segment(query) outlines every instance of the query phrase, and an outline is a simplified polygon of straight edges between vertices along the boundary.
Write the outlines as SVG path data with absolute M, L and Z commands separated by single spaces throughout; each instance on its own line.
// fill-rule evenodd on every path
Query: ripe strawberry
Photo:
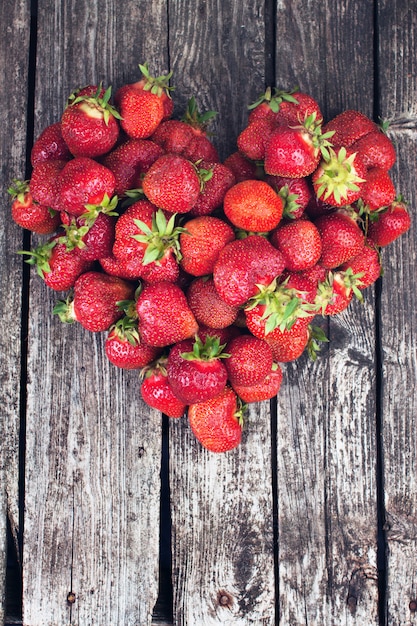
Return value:
M 260 180 L 247 180 L 236 184 L 227 191 L 224 198 L 223 207 L 225 215 L 233 225 L 244 230 L 255 232 L 266 232 L 272 230 L 277 226 L 281 219 L 283 211 L 283 202 L 280 196 L 274 191 L 272 187 L 265 182 Z
M 244 385 L 232 384 L 232 388 L 242 401 L 247 404 L 249 403 L 258 402 L 270 399 L 277 395 L 281 387 L 283 376 L 282 370 L 278 363 L 273 363 L 270 371 L 260 382 L 250 385 Z
M 187 302 L 186 297 L 181 288 L 175 284 L 167 282 L 160 282 L 145 286 L 137 299 L 137 312 L 139 323 L 139 329 L 142 340 L 147 344 L 158 347 L 165 347 L 191 337 L 198 331 L 198 324 Z
M 387 170 L 392 168 L 396 160 L 396 153 L 394 145 L 390 138 L 381 129 L 377 128 L 362 136 L 351 145 L 351 149 L 355 152 L 358 152 L 367 168 L 378 167 Z
M 331 133 L 322 134 L 321 125 L 312 114 L 296 126 L 281 126 L 276 129 L 271 136 L 266 147 L 264 163 L 265 172 L 270 175 L 294 178 L 301 178 L 312 174 L 317 167 L 321 157 L 328 158 L 329 141 Z
M 383 207 L 391 205 L 396 196 L 396 190 L 393 182 L 389 174 L 386 170 L 379 167 L 371 167 L 366 174 L 366 180 L 363 186 L 361 194 L 361 198 L 368 211 L 375 211 Z
M 115 231 L 116 217 L 103 212 L 99 212 L 96 218 L 90 220 L 83 217 L 73 217 L 61 211 L 62 225 L 65 231 L 65 235 L 60 237 L 60 242 L 65 244 L 68 249 L 77 248 L 81 257 L 89 261 L 95 261 L 107 256 L 111 255 L 115 236 Z
M 283 210 L 283 216 L 292 219 L 297 219 L 302 216 L 313 196 L 313 189 L 309 178 L 290 178 L 278 176 L 266 176 L 265 181 L 274 189 L 275 189 L 283 201 L 284 205 Z
M 142 258 L 134 258 L 125 260 L 117 258 L 113 254 L 99 259 L 100 265 L 105 273 L 122 278 L 127 280 L 134 281 L 140 278 L 142 271 L 143 271 Z
M 32 195 L 29 190 L 29 181 L 22 181 L 14 178 L 11 186 L 8 191 L 12 198 L 12 202 L 11 213 L 13 221 L 21 227 L 37 234 L 52 234 L 59 227 L 61 220 L 60 214 L 46 206 L 33 201 Z
M 227 380 L 227 371 L 221 359 L 229 356 L 221 352 L 223 348 L 218 337 L 207 337 L 204 343 L 196 335 L 196 338 L 182 341 L 171 347 L 168 357 L 167 366 L 167 374 L 169 383 L 178 399 L 187 404 L 205 401 L 215 397 L 225 388 Z
M 220 252 L 228 242 L 229 243 L 235 239 L 235 235 L 232 227 L 220 218 L 208 215 L 191 218 L 183 224 L 184 231 L 179 238 L 181 254 L 180 265 L 185 271 L 193 276 L 205 276 L 213 273 L 214 267 Z
M 39 246 L 30 252 L 21 252 L 30 256 L 26 262 L 32 265 L 36 265 L 38 275 L 42 278 L 47 286 L 56 291 L 65 291 L 71 289 L 80 275 L 91 268 L 91 262 L 87 261 L 81 257 L 77 249 L 67 250 L 66 244 L 58 242 L 61 235 L 57 234 L 45 243 Z
M 258 293 L 261 285 L 269 285 L 275 277 L 279 276 L 284 269 L 285 263 L 283 256 L 267 239 L 258 235 L 251 235 L 246 238 L 233 241 L 228 244 L 222 249 L 214 266 L 213 277 L 216 288 L 221 298 L 231 306 L 240 306 L 244 304 L 253 296 Z
M 355 275 L 349 267 L 346 271 L 329 271 L 326 279 L 323 283 L 319 283 L 316 301 L 317 305 L 321 307 L 322 316 L 334 316 L 347 308 L 355 295 L 362 301 L 362 296 L 360 290 L 362 273 Z
M 107 168 L 93 159 L 86 157 L 76 157 L 64 165 L 60 174 L 59 189 L 59 201 L 61 209 L 75 216 L 80 216 L 90 209 L 85 205 L 93 205 L 100 206 L 111 198 L 114 193 L 116 181 L 112 172 Z
M 233 173 L 235 177 L 235 183 L 243 181 L 241 180 L 254 179 L 259 178 L 258 173 L 258 168 L 256 164 L 252 162 L 243 155 L 240 151 L 236 151 L 227 157 L 224 162 L 224 165 L 228 167 Z
M 273 333 L 266 335 L 265 339 L 272 351 L 274 361 L 280 363 L 290 362 L 299 358 L 308 346 L 309 338 L 309 328 L 304 326 L 300 327 L 294 326 L 289 329 L 284 329 L 276 328 Z
M 345 271 L 350 269 L 352 274 L 360 277 L 360 281 L 357 285 L 358 289 L 363 290 L 375 282 L 381 275 L 382 270 L 380 254 L 377 248 L 371 240 L 367 239 L 361 251 L 354 257 L 340 266 L 340 270 Z
M 106 355 L 110 362 L 117 367 L 130 370 L 141 369 L 156 359 L 160 353 L 160 349 L 147 345 L 141 341 L 136 320 L 127 315 L 125 315 L 112 325 L 109 329 L 104 346 Z
M 134 283 L 93 270 L 82 273 L 74 284 L 73 296 L 66 301 L 58 302 L 54 309 L 54 313 L 58 314 L 62 322 L 70 323 L 77 322 L 84 328 L 92 332 L 100 332 L 108 330 L 115 322 L 123 316 L 123 308 L 118 303 L 134 300 L 135 292 Z
M 314 191 L 319 199 L 334 206 L 341 206 L 350 204 L 360 198 L 366 177 L 367 169 L 359 154 L 349 149 L 342 147 L 335 150 L 330 149 L 328 159 L 322 159 L 319 165 L 313 174 L 312 178 Z
M 241 334 L 241 329 L 235 325 L 231 325 L 224 328 L 217 329 L 208 327 L 203 324 L 199 324 L 198 335 L 202 342 L 206 341 L 207 337 L 217 337 L 221 345 L 226 344 L 232 339 L 237 336 Z
M 255 103 L 249 106 L 251 112 L 247 123 L 251 123 L 255 120 L 265 118 L 270 119 L 273 123 L 287 126 L 299 124 L 309 116 L 314 115 L 318 122 L 322 122 L 323 118 L 318 102 L 309 94 L 295 90 L 288 92 L 274 88 L 268 87 Z
M 242 130 L 237 139 L 237 145 L 239 152 L 247 158 L 253 161 L 264 161 L 268 143 L 277 126 L 275 122 L 268 117 L 262 117 L 251 122 Z
M 319 264 L 328 269 L 334 269 L 358 254 L 363 247 L 365 238 L 364 234 L 353 217 L 347 214 L 339 211 L 318 217 L 314 222 L 320 234 L 322 242 L 322 253 Z
M 150 166 L 164 153 L 163 149 L 154 142 L 148 139 L 128 139 L 114 149 L 103 158 L 102 164 L 112 171 L 116 180 L 115 189 L 114 193 L 120 196 L 124 195 L 127 190 L 135 189 L 141 187 L 143 175 L 147 172 Z
M 270 347 L 264 340 L 249 334 L 241 334 L 230 341 L 227 345 L 227 352 L 230 356 L 225 362 L 228 378 L 232 386 L 237 385 L 252 385 L 260 382 L 270 373 L 273 361 L 272 352 Z
M 333 132 L 332 143 L 335 148 L 343 146 L 348 147 L 365 135 L 377 129 L 377 125 L 364 114 L 358 111 L 349 109 L 342 112 L 327 122 L 323 127 L 323 132 Z
M 181 156 L 173 154 L 165 154 L 157 159 L 148 170 L 145 175 L 142 182 L 142 188 L 147 198 L 159 208 L 175 213 L 186 213 L 190 211 L 196 203 L 200 192 L 200 180 L 198 172 L 195 166 L 189 161 Z
M 237 319 L 238 307 L 230 306 L 221 299 L 215 287 L 213 279 L 209 277 L 201 277 L 194 280 L 189 286 L 186 294 L 188 303 L 199 325 L 203 324 L 208 327 L 217 329 L 229 327 Z
M 195 216 L 209 215 L 222 206 L 226 192 L 235 184 L 235 177 L 232 171 L 226 166 L 220 163 L 201 161 L 198 166 L 208 173 L 203 182 L 202 188 L 195 204 L 189 214 Z
M 60 197 L 60 187 L 61 173 L 67 163 L 72 163 L 61 160 L 50 160 L 37 163 L 33 168 L 29 184 L 29 189 L 34 201 L 55 210 L 61 210 Z
M 396 240 L 400 236 L 409 230 L 411 223 L 411 218 L 405 202 L 400 199 L 395 201 L 387 208 L 373 214 L 376 220 L 370 222 L 368 230 L 368 236 L 377 246 L 384 247 Z
M 142 373 L 141 394 L 144 401 L 151 407 L 160 411 L 169 417 L 174 418 L 180 418 L 184 415 L 187 405 L 179 400 L 175 395 L 168 381 L 166 369 L 166 358 L 162 357 L 151 366 L 145 368 Z
M 308 269 L 316 265 L 321 257 L 322 249 L 321 236 L 316 226 L 309 219 L 299 219 L 288 221 L 282 221 L 275 230 L 270 233 L 270 241 L 284 256 L 286 269 L 292 271 L 300 271 Z
M 40 134 L 35 141 L 31 150 L 31 154 L 30 158 L 32 167 L 42 162 L 52 160 L 67 161 L 71 159 L 72 155 L 62 136 L 61 127 L 61 122 L 56 122 L 46 127 Z
M 70 96 L 68 104 L 61 117 L 61 130 L 64 141 L 73 155 L 94 158 L 105 154 L 113 148 L 119 138 L 119 122 L 120 116 L 116 109 L 110 104 L 111 92 L 111 86 L 106 91 L 100 86 L 89 86 L 90 90 L 95 89 L 94 95 L 80 95 L 79 92 Z
M 241 408 L 236 394 L 228 385 L 224 390 L 214 398 L 206 401 L 190 405 L 188 409 L 188 418 L 191 429 L 194 435 L 204 448 L 212 452 L 220 453 L 228 451 L 237 447 L 241 441 L 243 417 Z

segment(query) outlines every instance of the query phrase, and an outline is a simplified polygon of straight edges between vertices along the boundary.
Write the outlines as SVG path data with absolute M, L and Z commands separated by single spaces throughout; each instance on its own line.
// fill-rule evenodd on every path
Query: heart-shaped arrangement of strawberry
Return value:
M 76 322 L 92 332 L 105 332 L 105 352 L 111 363 L 120 368 L 140 370 L 142 400 L 170 417 L 179 418 L 186 414 L 192 431 L 205 448 L 224 453 L 240 444 L 245 405 L 274 397 L 281 387 L 282 365 L 308 350 L 313 359 L 325 334 L 313 323 L 316 316 L 337 315 L 381 275 L 381 250 L 410 228 L 410 217 L 406 204 L 397 194 L 389 172 L 396 159 L 394 146 L 382 128 L 359 111 L 346 110 L 325 123 L 317 102 L 306 93 L 269 89 L 250 108 L 247 124 L 238 137 L 236 150 L 223 163 L 206 131 L 214 112 L 200 115 L 193 97 L 183 118 L 174 120 L 168 75 L 153 78 L 144 64 L 141 81 L 121 87 L 111 100 L 111 89 L 89 84 L 71 95 L 60 120 L 44 129 L 35 142 L 31 153 L 32 173 L 29 181 L 14 180 L 11 188 L 13 220 L 23 228 L 48 237 L 46 242 L 25 254 L 51 290 L 69 293 L 53 309 L 64 322 Z

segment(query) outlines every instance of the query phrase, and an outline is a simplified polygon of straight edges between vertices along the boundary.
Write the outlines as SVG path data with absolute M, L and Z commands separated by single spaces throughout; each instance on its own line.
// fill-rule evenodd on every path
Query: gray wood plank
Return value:
M 32 274 L 29 326 L 28 390 L 24 574 L 24 623 L 33 626 L 55 624 L 150 624 L 158 590 L 159 512 L 161 437 L 161 415 L 147 409 L 141 401 L 137 373 L 117 371 L 107 360 L 103 348 L 104 334 L 92 335 L 79 326 L 65 327 L 51 312 L 58 295 L 48 290 L 36 275 Z M 38 48 L 35 111 L 35 129 L 37 133 L 60 117 L 66 98 L 75 87 L 101 81 L 115 88 L 141 76 L 136 64 L 148 61 L 156 73 L 167 68 L 166 48 L 160 44 L 166 33 L 165 4 L 161 2 L 146 3 L 86 2 L 76 0 L 68 3 L 45 1 L 38 2 Z M 146 31 L 138 28 L 146 13 Z
M 278 519 L 280 624 L 378 624 L 376 461 L 375 450 L 375 324 L 373 291 L 367 290 L 365 306 L 354 304 L 344 313 L 323 323 L 330 342 L 314 364 L 304 355 L 300 361 L 287 366 L 283 386 L 278 397 Z M 283 89 L 297 86 L 317 99 L 326 119 L 348 108 L 356 108 L 372 116 L 373 55 L 372 6 L 368 3 L 344 3 L 342 7 L 331 2 L 315 3 L 307 1 L 281 2 L 277 5 L 276 28 L 276 84 Z M 349 80 L 345 75 L 349 58 Z
M 186 420 L 170 422 L 170 461 L 173 540 L 174 623 L 179 625 L 231 623 L 236 624 L 275 624 L 275 605 L 271 477 L 271 457 L 269 403 L 251 408 L 244 443 L 236 450 L 221 456 L 203 451 L 191 433 Z M 179 110 L 193 94 L 202 110 L 215 110 L 219 113 L 214 128 L 214 141 L 223 159 L 236 149 L 236 138 L 247 118 L 247 107 L 264 88 L 265 74 L 264 49 L 265 42 L 264 7 L 248 2 L 225 3 L 212 1 L 199 4 L 195 12 L 190 12 L 188 2 L 170 2 L 170 53 Z M 230 600 L 223 605 L 220 600 L 222 595 Z
M 386 601 L 386 622 L 389 626 L 400 623 L 417 624 L 417 616 L 414 603 L 417 597 L 416 573 L 417 535 L 417 452 L 415 442 L 415 431 L 417 426 L 416 367 L 417 326 L 415 313 L 417 305 L 415 290 L 409 286 L 416 274 L 417 246 L 415 216 L 417 197 L 414 174 L 417 162 L 417 73 L 415 53 L 415 34 L 417 26 L 417 12 L 415 3 L 410 0 L 391 2 L 383 0 L 379 5 L 379 89 L 381 118 L 391 120 L 389 134 L 396 146 L 398 159 L 392 173 L 398 189 L 409 203 L 412 225 L 409 232 L 384 250 L 386 272 L 382 282 L 381 305 L 381 329 L 380 338 L 383 368 L 382 377 L 383 392 L 382 401 L 382 431 L 384 466 L 385 522 L 387 548 Z
M 19 485 L 20 375 L 21 325 L 20 312 L 22 308 L 22 260 L 15 252 L 22 247 L 23 232 L 10 218 L 11 202 L 7 190 L 14 177 L 25 176 L 26 133 L 26 111 L 28 92 L 27 82 L 30 23 L 29 3 L 25 1 L 5 2 L 0 5 L 0 83 L 7 88 L 7 106 L 2 109 L 2 125 L 8 131 L 0 134 L 0 177 L 3 217 L 0 230 L 0 250 L 2 271 L 0 295 L 0 329 L 2 340 L 0 359 L 1 382 L 0 451 L 0 625 L 4 622 L 6 609 L 5 600 L 5 584 L 7 551 L 6 532 L 8 515 L 16 546 L 19 532 Z

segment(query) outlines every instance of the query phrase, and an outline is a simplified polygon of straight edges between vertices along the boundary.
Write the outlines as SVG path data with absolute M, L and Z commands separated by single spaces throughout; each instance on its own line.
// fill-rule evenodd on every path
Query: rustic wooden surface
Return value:
M 413 229 L 383 253 L 385 275 L 374 289 L 367 289 L 365 305 L 353 304 L 344 314 L 323 323 L 330 341 L 314 364 L 306 356 L 285 367 L 285 381 L 277 400 L 253 406 L 241 447 L 221 457 L 202 450 L 191 435 L 186 419 L 169 421 L 140 402 L 137 373 L 116 372 L 103 355 L 103 336 L 62 325 L 52 312 L 56 298 L 15 252 L 31 242 L 8 218 L 10 205 L 6 190 L 12 177 L 29 177 L 28 156 L 31 143 L 43 127 L 59 119 L 67 96 L 76 86 L 102 80 L 115 88 L 138 77 L 137 64 L 148 60 L 153 72 L 174 71 L 176 113 L 181 113 L 188 98 L 195 95 L 202 109 L 218 110 L 215 141 L 223 159 L 235 148 L 235 141 L 247 118 L 246 106 L 268 85 L 306 90 L 319 100 L 326 119 L 349 107 L 391 121 L 390 132 L 399 156 L 392 176 L 415 214 L 417 87 L 416 49 L 417 15 L 414 0 L 346 1 L 281 0 L 277 2 L 144 1 L 4 0 L 0 6 L 0 73 L 3 90 L 3 128 L 0 138 L 3 218 L 0 236 L 2 261 L 1 328 L 0 589 L 0 623 L 22 623 L 28 626 L 144 626 L 152 623 L 196 626 L 222 624 L 284 626 L 406 626 L 417 624 L 417 484 L 416 318 L 416 237 Z M 19 614 L 16 560 L 23 570 L 23 621 Z

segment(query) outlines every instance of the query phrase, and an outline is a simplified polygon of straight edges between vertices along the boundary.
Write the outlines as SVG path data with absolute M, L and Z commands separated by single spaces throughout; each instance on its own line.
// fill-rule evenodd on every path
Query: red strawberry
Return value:
M 233 173 L 235 177 L 235 182 L 241 182 L 242 180 L 253 179 L 259 178 L 257 177 L 258 170 L 257 165 L 249 160 L 242 154 L 237 150 L 224 160 L 224 165 L 228 167 Z
M 81 257 L 77 249 L 68 250 L 65 244 L 59 242 L 60 236 L 58 233 L 46 243 L 39 246 L 30 252 L 22 252 L 29 255 L 27 262 L 32 265 L 36 265 L 38 274 L 44 281 L 48 287 L 56 291 L 65 291 L 72 288 L 80 275 L 91 268 L 91 262 L 87 261 Z
M 213 272 L 214 283 L 221 298 L 231 306 L 239 306 L 244 304 L 253 296 L 259 292 L 259 285 L 269 285 L 273 279 L 281 274 L 285 265 L 283 256 L 267 239 L 258 235 L 251 235 L 246 238 L 233 241 L 225 246 L 221 251 L 215 264 Z
M 23 228 L 38 234 L 51 234 L 59 227 L 61 220 L 60 214 L 46 206 L 33 201 L 32 195 L 29 190 L 29 181 L 23 181 L 14 179 L 12 185 L 8 190 L 13 200 L 11 210 L 12 219 L 17 224 Z
M 340 270 L 345 271 L 349 269 L 349 267 L 353 275 L 358 275 L 360 281 L 357 285 L 359 290 L 363 290 L 375 282 L 381 275 L 381 260 L 378 250 L 372 241 L 366 239 L 365 244 L 359 253 L 354 257 L 340 266 Z
M 143 374 L 143 380 L 141 384 L 141 394 L 144 401 L 151 407 L 160 411 L 169 417 L 174 418 L 180 418 L 184 415 L 187 405 L 179 400 L 175 395 L 168 381 L 166 369 L 166 358 L 160 358 L 154 365 L 144 369 Z
M 242 432 L 242 410 L 239 405 L 237 396 L 230 386 L 226 386 L 224 390 L 214 398 L 206 401 L 190 405 L 188 409 L 188 420 L 193 433 L 202 446 L 212 452 L 220 453 L 234 449 L 240 444 Z
M 265 181 L 275 189 L 283 201 L 284 205 L 283 212 L 283 216 L 292 219 L 297 219 L 302 216 L 313 196 L 313 190 L 309 178 L 291 178 L 276 176 L 266 176 Z
M 232 384 L 232 387 L 235 392 L 244 403 L 249 403 L 258 402 L 270 399 L 277 395 L 281 387 L 283 376 L 282 370 L 278 363 L 273 363 L 270 371 L 260 382 L 250 385 L 244 385 Z
M 371 167 L 366 174 L 366 179 L 361 192 L 361 198 L 368 211 L 375 211 L 383 207 L 391 205 L 396 196 L 396 190 L 393 182 L 389 174 L 386 170 L 379 167 Z
M 134 258 L 125 260 L 115 257 L 112 253 L 109 256 L 99 259 L 100 266 L 101 266 L 105 273 L 125 279 L 133 281 L 139 279 L 143 270 L 142 258 Z
M 235 236 L 233 229 L 224 221 L 218 217 L 210 216 L 198 216 L 183 223 L 184 232 L 179 237 L 181 256 L 180 264 L 185 271 L 193 276 L 203 276 L 213 273 L 214 267 L 220 252 L 226 244 L 234 240 Z
M 213 328 L 225 328 L 232 324 L 236 320 L 238 312 L 238 308 L 229 305 L 221 299 L 215 287 L 213 279 L 208 277 L 201 277 L 193 281 L 188 288 L 187 293 L 187 301 L 198 323 Z
M 316 301 L 317 305 L 321 307 L 322 311 L 322 315 L 331 316 L 336 315 L 347 308 L 355 295 L 360 299 L 363 299 L 360 290 L 362 273 L 355 276 L 350 268 L 345 271 L 328 272 L 327 279 L 323 283 L 319 283 Z
M 172 347 L 169 353 L 167 364 L 167 374 L 169 383 L 177 398 L 187 404 L 206 401 L 216 396 L 225 388 L 227 380 L 227 371 L 221 359 L 226 356 L 223 352 L 218 337 L 207 337 L 204 344 L 197 336 L 194 340 L 190 339 L 179 342 Z
M 268 143 L 277 126 L 275 122 L 267 117 L 262 117 L 251 122 L 242 130 L 237 139 L 237 146 L 239 151 L 248 159 L 255 161 L 264 161 Z
M 276 124 L 287 125 L 285 126 L 299 124 L 309 116 L 314 115 L 317 121 L 321 122 L 323 118 L 318 102 L 311 96 L 304 92 L 299 92 L 295 90 L 288 92 L 274 88 L 268 87 L 255 103 L 249 106 L 251 112 L 247 123 L 251 123 L 255 120 L 265 118 L 269 119 Z
M 93 159 L 86 157 L 75 157 L 64 166 L 60 174 L 59 199 L 61 209 L 75 216 L 80 216 L 90 209 L 85 205 L 94 205 L 98 207 L 107 201 L 113 196 L 115 188 L 116 181 L 112 172 L 107 168 Z
M 79 276 L 74 285 L 73 297 L 65 302 L 60 302 L 55 306 L 54 311 L 63 322 L 71 323 L 76 321 L 86 329 L 92 332 L 100 332 L 108 330 L 115 322 L 123 316 L 123 309 L 118 303 L 134 300 L 135 284 L 120 278 L 95 271 L 88 271 Z
M 366 177 L 367 169 L 359 154 L 349 149 L 342 147 L 335 150 L 330 149 L 328 159 L 322 159 L 319 165 L 313 174 L 312 178 L 314 190 L 318 199 L 334 206 L 341 206 L 350 204 L 360 198 Z
M 142 188 L 147 198 L 158 207 L 173 213 L 186 213 L 190 211 L 196 203 L 200 192 L 200 180 L 198 172 L 195 166 L 189 161 L 181 156 L 173 154 L 167 154 L 158 158 L 152 165 L 144 176 L 142 184 Z
M 283 202 L 280 196 L 274 191 L 272 187 L 265 182 L 260 180 L 247 180 L 236 184 L 227 191 L 224 198 L 223 207 L 225 215 L 235 227 L 254 232 L 266 232 L 272 230 L 277 226 L 281 219 L 283 211 Z
M 396 200 L 387 208 L 374 214 L 377 220 L 370 223 L 368 230 L 368 236 L 377 246 L 384 247 L 396 240 L 400 236 L 409 230 L 411 223 L 411 218 L 407 208 L 406 203 L 401 200 Z
M 271 348 L 264 340 L 249 334 L 241 334 L 230 341 L 226 347 L 229 358 L 225 361 L 225 365 L 229 380 L 232 386 L 237 385 L 252 385 L 258 383 L 264 379 L 271 370 L 273 360 Z
M 30 192 L 34 201 L 55 210 L 60 210 L 61 208 L 59 193 L 60 193 L 60 187 L 61 173 L 68 161 L 58 160 L 49 160 L 37 163 L 33 168 L 29 184 Z
M 135 369 L 141 369 L 156 359 L 160 353 L 160 349 L 147 345 L 141 341 L 137 325 L 137 321 L 126 315 L 113 324 L 110 328 L 104 344 L 106 355 L 110 362 L 117 367 L 130 370 Z
M 147 172 L 150 166 L 164 153 L 163 149 L 154 142 L 148 139 L 128 139 L 106 155 L 102 161 L 102 164 L 112 171 L 116 179 L 115 192 L 118 196 L 124 195 L 127 190 L 135 189 L 141 187 L 143 175 Z
M 323 132 L 333 132 L 332 141 L 333 146 L 338 147 L 348 147 L 363 136 L 377 129 L 377 125 L 365 115 L 358 111 L 349 109 L 342 112 L 326 123 L 323 127 Z
M 217 209 L 221 207 L 226 193 L 235 183 L 235 177 L 231 170 L 226 166 L 220 163 L 202 161 L 198 166 L 208 173 L 203 183 L 202 188 L 195 204 L 191 210 L 190 215 L 198 216 L 211 214 Z
M 61 211 L 62 224 L 65 230 L 65 236 L 60 237 L 60 241 L 66 245 L 68 249 L 78 248 L 80 256 L 89 261 L 95 261 L 107 256 L 111 255 L 115 236 L 115 227 L 116 217 L 100 211 L 95 218 L 90 220 L 83 217 L 75 218 Z
M 101 85 L 98 87 L 89 85 L 89 89 L 95 89 L 94 95 L 86 95 L 74 94 L 69 98 L 69 102 L 61 117 L 61 130 L 63 138 L 69 149 L 74 156 L 81 156 L 93 158 L 103 155 L 110 151 L 116 143 L 119 136 L 119 122 L 120 116 L 116 109 L 110 104 L 111 86 L 105 92 Z
M 264 338 L 271 348 L 274 360 L 279 363 L 291 362 L 299 358 L 307 347 L 309 340 L 309 331 L 308 327 L 301 327 L 293 326 L 292 328 L 280 330 L 278 327 L 271 333 Z
M 219 329 L 211 328 L 200 323 L 198 331 L 198 335 L 202 342 L 206 341 L 207 337 L 218 337 L 220 344 L 226 344 L 232 339 L 237 336 L 241 334 L 241 329 L 234 325 Z
M 367 168 L 378 167 L 387 170 L 392 168 L 396 160 L 396 153 L 394 145 L 390 138 L 381 129 L 377 128 L 361 137 L 350 146 L 352 150 L 359 153 Z
M 270 235 L 270 241 L 284 256 L 286 269 L 292 271 L 301 271 L 315 266 L 321 257 L 322 251 L 321 237 L 318 229 L 309 219 L 299 219 L 286 222 L 282 222 Z
M 279 126 L 271 136 L 266 148 L 264 163 L 265 172 L 270 175 L 297 178 L 305 177 L 313 173 L 319 163 L 322 153 L 325 158 L 328 158 L 329 134 L 323 134 L 321 130 L 321 123 L 316 121 L 314 114 L 308 117 L 297 126 Z
M 319 264 L 328 269 L 336 268 L 358 254 L 364 245 L 365 236 L 355 220 L 350 215 L 340 212 L 335 212 L 328 215 L 324 215 L 317 218 L 314 222 L 320 234 L 322 242 L 322 253 Z
M 158 347 L 168 346 L 193 336 L 198 330 L 198 325 L 192 312 L 188 305 L 185 295 L 180 287 L 172 283 L 166 282 L 161 282 L 153 284 L 146 285 L 140 294 L 137 301 L 137 311 L 139 323 L 139 329 L 142 340 L 147 344 Z
M 51 160 L 55 160 L 66 161 L 73 157 L 62 136 L 61 127 L 61 122 L 57 122 L 48 126 L 43 130 L 35 141 L 31 150 L 31 164 L 33 167 L 39 163 Z

